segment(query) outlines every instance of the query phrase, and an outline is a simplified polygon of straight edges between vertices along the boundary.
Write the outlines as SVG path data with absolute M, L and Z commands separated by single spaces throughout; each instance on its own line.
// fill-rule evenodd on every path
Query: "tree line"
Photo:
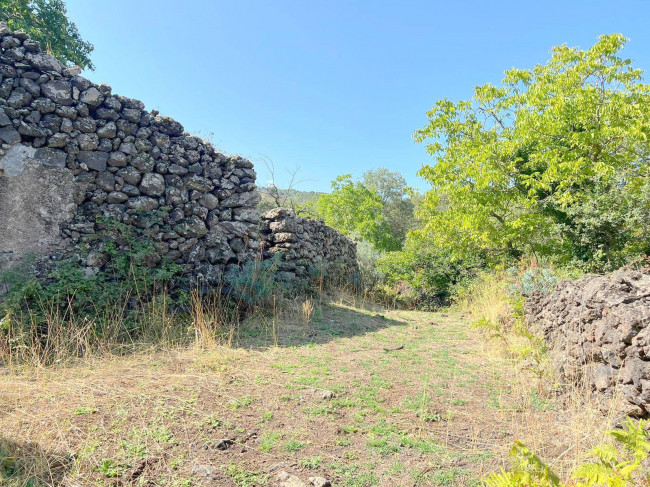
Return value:
M 453 286 L 481 268 L 502 268 L 526 259 L 583 272 L 607 272 L 623 266 L 644 263 L 650 251 L 650 190 L 648 174 L 650 155 L 650 85 L 643 84 L 643 72 L 620 54 L 628 39 L 619 34 L 602 35 L 594 45 L 584 50 L 564 45 L 552 48 L 549 61 L 529 69 L 508 69 L 500 85 L 487 84 L 475 87 L 472 99 L 465 100 L 439 99 L 428 113 L 428 124 L 414 134 L 416 142 L 425 144 L 432 161 L 417 173 L 433 187 L 421 195 L 407 187 L 402 176 L 382 168 L 367 173 L 357 182 L 349 175 L 339 176 L 333 183 L 333 192 L 321 196 L 311 210 L 313 215 L 383 254 L 375 261 L 386 283 L 393 286 L 402 281 L 424 295 L 445 299 Z

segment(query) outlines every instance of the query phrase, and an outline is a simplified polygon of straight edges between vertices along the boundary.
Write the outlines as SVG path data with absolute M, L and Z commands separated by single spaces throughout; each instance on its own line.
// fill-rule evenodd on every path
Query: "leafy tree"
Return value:
M 337 177 L 332 183 L 333 192 L 321 195 L 316 206 L 317 213 L 327 224 L 350 236 L 359 237 L 368 241 L 376 248 L 380 250 L 397 250 L 400 246 L 400 241 L 393 236 L 389 226 L 382 214 L 383 206 L 381 197 L 377 191 L 373 191 L 360 182 L 353 182 L 351 174 L 345 174 Z
M 408 187 L 405 178 L 398 172 L 392 172 L 385 168 L 376 168 L 363 173 L 362 184 L 369 189 L 378 193 L 383 205 L 382 214 L 387 223 L 393 237 L 403 243 L 408 232 L 417 225 L 414 214 L 415 204 L 414 200 L 417 195 L 414 189 Z
M 406 198 L 409 194 L 409 188 L 403 175 L 398 172 L 392 172 L 385 168 L 377 168 L 366 171 L 363 175 L 362 182 L 366 187 L 378 193 L 385 204 Z
M 13 30 L 23 29 L 34 39 L 40 42 L 47 52 L 51 54 L 68 66 L 77 65 L 83 68 L 95 69 L 89 57 L 94 48 L 92 44 L 82 39 L 75 24 L 66 17 L 66 6 L 64 0 L 0 0 L 0 21 L 4 22 Z
M 595 45 L 586 50 L 562 46 L 553 48 L 551 60 L 530 70 L 510 69 L 499 87 L 489 84 L 477 87 L 471 100 L 454 102 L 447 99 L 439 100 L 428 114 L 429 124 L 414 135 L 418 142 L 428 141 L 427 150 L 435 158 L 435 165 L 426 165 L 418 173 L 434 186 L 424 197 L 421 214 L 427 222 L 425 232 L 438 246 L 447 246 L 459 255 L 484 249 L 494 258 L 515 257 L 525 253 L 555 255 L 584 262 L 591 267 L 613 267 L 644 247 L 648 236 L 645 225 L 638 225 L 640 215 L 647 215 L 648 207 L 644 194 L 648 173 L 650 121 L 650 86 L 641 83 L 642 72 L 617 55 L 627 41 L 621 34 L 602 35 Z

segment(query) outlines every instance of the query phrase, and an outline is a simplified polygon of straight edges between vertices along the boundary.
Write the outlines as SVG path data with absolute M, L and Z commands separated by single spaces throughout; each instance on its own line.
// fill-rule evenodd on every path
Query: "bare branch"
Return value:
M 299 179 L 298 174 L 301 168 L 297 166 L 292 170 L 287 170 L 289 177 L 289 181 L 286 189 L 280 189 L 276 181 L 276 169 L 273 161 L 267 155 L 262 155 L 261 159 L 268 171 L 270 179 L 265 186 L 260 186 L 260 191 L 271 199 L 277 207 L 289 207 L 295 211 L 294 190 L 297 185 L 309 180 L 306 179 Z

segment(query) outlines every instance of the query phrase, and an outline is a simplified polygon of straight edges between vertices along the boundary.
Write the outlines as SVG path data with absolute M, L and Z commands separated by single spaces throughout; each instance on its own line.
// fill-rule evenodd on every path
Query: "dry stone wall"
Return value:
M 186 133 L 179 122 L 146 109 L 141 101 L 113 94 L 110 85 L 98 85 L 81 76 L 78 68 L 66 68 L 21 31 L 12 32 L 0 22 L 0 271 L 8 269 L 33 254 L 38 257 L 32 269 L 38 275 L 46 275 L 58 260 L 73 257 L 90 273 L 101 271 L 107 258 L 100 235 L 116 223 L 127 229 L 135 229 L 156 249 L 147 258 L 147 264 L 153 267 L 164 261 L 182 265 L 186 279 L 217 282 L 224 272 L 262 254 L 268 257 L 282 250 L 284 256 L 280 277 L 293 280 L 308 277 L 309 269 L 324 264 L 356 268 L 355 245 L 339 233 L 317 221 L 299 218 L 283 209 L 270 213 L 261 220 L 257 208 L 260 197 L 255 185 L 256 175 L 252 163 L 242 157 L 220 154 L 210 144 Z M 130 243 L 116 239 L 126 249 Z
M 12 32 L 0 23 L 0 237 L 0 266 L 6 268 L 32 253 L 55 260 L 80 249 L 80 245 L 102 230 L 102 220 L 124 223 L 146 231 L 156 247 L 151 259 L 153 264 L 163 258 L 183 265 L 188 275 L 214 278 L 225 268 L 246 260 L 259 251 L 256 176 L 252 163 L 242 157 L 223 155 L 199 138 L 186 134 L 181 124 L 154 111 L 146 111 L 142 102 L 114 94 L 109 86 L 95 84 L 79 75 L 79 69 L 64 67 L 54 58 L 42 52 L 40 45 L 21 32 Z M 102 266 L 92 248 L 85 264 L 91 270 Z
M 262 214 L 261 233 L 264 249 L 264 256 L 268 259 L 281 252 L 282 256 L 279 265 L 279 277 L 285 281 L 292 282 L 311 278 L 313 272 L 324 268 L 330 276 L 338 273 L 348 281 L 353 279 L 357 271 L 356 254 L 356 244 L 337 231 L 329 227 L 319 220 L 297 216 L 292 210 L 284 208 L 277 208 Z
M 609 409 L 612 405 L 618 413 L 646 417 L 650 412 L 650 276 L 636 271 L 619 270 L 610 276 L 589 277 L 575 281 L 561 281 L 556 290 L 546 295 L 534 294 L 526 300 L 525 309 L 529 323 L 543 333 L 550 346 L 554 361 L 562 375 L 572 381 L 586 384 L 595 394 L 603 409 Z

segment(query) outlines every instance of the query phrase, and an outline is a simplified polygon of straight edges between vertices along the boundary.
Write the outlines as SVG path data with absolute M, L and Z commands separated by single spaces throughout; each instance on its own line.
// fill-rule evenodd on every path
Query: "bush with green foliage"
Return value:
M 152 259 L 156 254 L 152 241 L 147 236 L 153 229 L 142 230 L 130 225 L 108 219 L 100 219 L 99 223 L 104 229 L 95 235 L 93 241 L 79 246 L 80 252 L 87 253 L 92 245 L 96 254 L 95 259 L 104 263 L 100 271 L 90 272 L 80 266 L 78 257 L 72 256 L 57 263 L 52 273 L 43 280 L 39 280 L 22 267 L 31 265 L 28 261 L 19 268 L 5 272 L 2 280 L 9 284 L 9 293 L 0 304 L 0 313 L 17 312 L 28 309 L 35 314 L 39 303 L 47 303 L 51 307 L 64 310 L 74 316 L 97 316 L 97 312 L 130 299 L 143 300 L 155 293 L 159 293 L 175 278 L 180 276 L 183 267 L 176 264 Z M 160 215 L 150 214 L 151 219 L 160 221 Z
M 266 307 L 273 299 L 273 297 L 279 289 L 279 284 L 277 280 L 277 273 L 281 258 L 282 258 L 280 253 L 274 255 L 272 259 L 266 260 L 257 260 L 250 261 L 240 267 L 235 267 L 228 272 L 225 279 L 229 294 L 237 301 L 242 303 L 248 307 Z
M 314 216 L 321 218 L 329 225 L 356 240 L 364 240 L 371 243 L 378 251 L 393 251 L 401 248 L 409 231 L 417 225 L 414 214 L 417 192 L 407 186 L 404 178 L 399 172 L 391 172 L 384 168 L 377 168 L 364 173 L 361 181 L 353 181 L 351 174 L 338 176 L 332 184 L 333 189 L 332 193 L 321 195 L 315 205 Z
M 536 455 L 520 442 L 516 442 L 510 453 L 513 463 L 511 470 L 491 474 L 483 479 L 486 487 L 620 487 L 650 485 L 650 471 L 645 463 L 650 452 L 650 439 L 647 432 L 649 423 L 646 419 L 635 422 L 628 418 L 621 429 L 609 431 L 616 443 L 595 446 L 588 454 L 592 461 L 579 465 L 572 474 L 569 483 L 565 483 Z
M 469 255 L 464 258 L 455 257 L 450 251 L 430 246 L 425 242 L 419 242 L 415 240 L 408 240 L 405 247 L 402 251 L 388 252 L 376 262 L 378 271 L 384 275 L 386 285 L 394 290 L 413 305 L 421 307 L 437 307 L 449 303 L 456 287 L 472 279 L 484 264 L 483 260 L 478 256 Z
M 360 274 L 361 284 L 364 290 L 370 290 L 383 282 L 385 276 L 378 268 L 378 263 L 386 253 L 376 249 L 371 243 L 362 239 L 357 242 L 357 262 Z
M 68 19 L 65 2 L 61 0 L 0 0 L 0 21 L 4 22 L 13 30 L 23 29 L 33 39 L 40 42 L 45 51 L 57 58 L 64 64 L 70 66 L 77 65 L 83 68 L 95 69 L 89 57 L 94 48 L 92 44 L 83 40 L 75 24 Z
M 648 249 L 649 233 L 644 219 L 650 208 L 647 195 L 650 153 L 650 86 L 642 83 L 642 71 L 632 67 L 631 61 L 618 56 L 626 41 L 622 34 L 602 35 L 596 44 L 585 50 L 564 46 L 554 47 L 550 61 L 529 70 L 513 69 L 507 71 L 501 85 L 486 84 L 475 88 L 474 98 L 464 101 L 439 100 L 429 113 L 429 125 L 415 133 L 418 142 L 431 141 L 426 150 L 435 158 L 435 164 L 423 167 L 419 174 L 434 186 L 423 198 L 421 216 L 425 223 L 424 234 L 438 246 L 451 249 L 456 256 L 484 252 L 490 259 L 499 261 L 517 258 L 525 254 L 550 257 L 562 263 L 578 262 L 587 270 L 608 270 L 622 265 Z
M 405 178 L 398 172 L 392 172 L 384 168 L 376 168 L 364 172 L 361 181 L 364 186 L 380 196 L 382 204 L 382 215 L 393 238 L 401 243 L 405 241 L 409 231 L 417 227 L 417 221 L 415 217 L 415 209 L 419 196 L 418 192 L 413 188 L 408 187 Z
M 507 272 L 510 279 L 514 281 L 510 286 L 510 292 L 514 295 L 527 296 L 534 292 L 539 292 L 543 294 L 547 294 L 554 290 L 559 280 L 559 278 L 551 268 L 529 268 L 524 270 L 523 273 L 517 267 L 510 267 Z

